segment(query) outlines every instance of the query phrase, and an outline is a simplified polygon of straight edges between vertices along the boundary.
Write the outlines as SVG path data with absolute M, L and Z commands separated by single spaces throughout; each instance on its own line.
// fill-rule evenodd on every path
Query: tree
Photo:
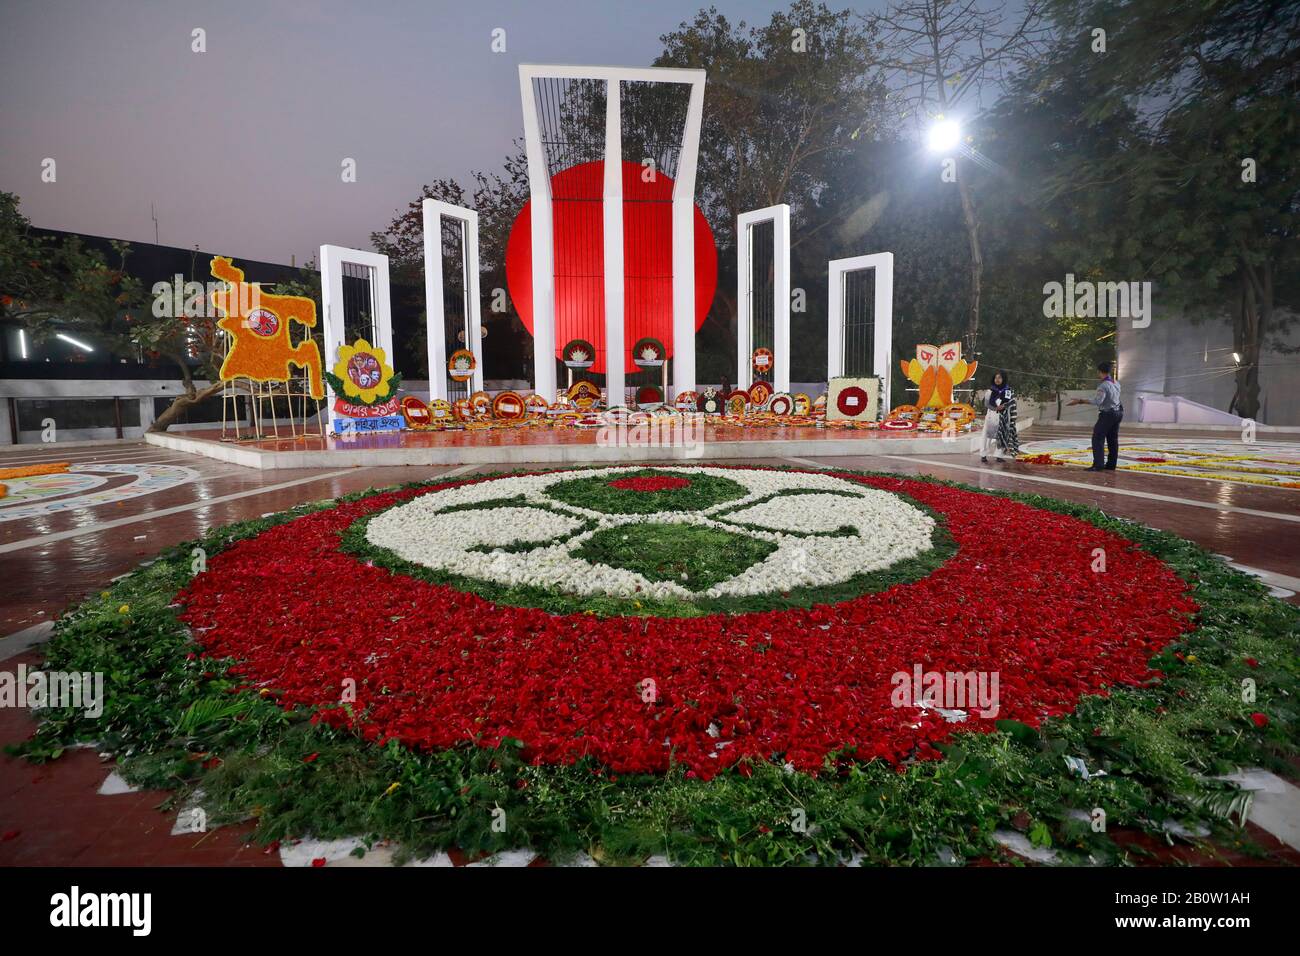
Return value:
M 793 225 L 792 248 L 835 226 L 837 209 L 817 201 L 859 136 L 875 136 L 884 128 L 886 89 L 879 71 L 880 45 L 875 26 L 845 11 L 835 12 L 822 3 L 796 0 L 787 11 L 775 11 L 767 25 L 750 27 L 742 21 L 734 24 L 712 7 L 661 38 L 665 49 L 654 65 L 706 69 L 708 76 L 700 143 L 697 201 L 720 241 L 719 293 L 708 318 L 724 369 L 734 356 L 738 307 L 734 297 L 735 226 L 741 212 L 782 203 L 790 204 Z
M 423 305 L 423 199 L 433 199 L 476 210 L 479 215 L 479 248 L 480 289 L 492 299 L 507 288 L 505 273 L 505 253 L 511 227 L 529 197 L 526 157 L 521 143 L 516 142 L 514 152 L 505 159 L 502 172 L 476 171 L 472 173 L 474 187 L 471 195 L 453 178 L 441 178 L 423 186 L 418 197 L 396 215 L 385 229 L 371 234 L 371 241 L 377 251 L 390 257 L 390 275 L 395 286 L 408 288 L 419 303 Z M 507 329 L 499 329 L 492 341 L 501 342 L 515 341 L 525 330 L 515 313 L 506 314 Z M 420 343 L 412 343 L 411 352 L 422 357 L 426 352 Z M 449 287 L 445 291 L 450 301 L 456 290 Z M 416 334 L 422 344 L 424 337 L 422 330 Z M 494 313 L 484 312 L 485 319 Z M 427 315 L 421 310 L 426 325 Z
M 1006 17 L 1003 6 L 982 10 L 975 0 L 900 0 L 877 18 L 889 56 L 886 62 L 903 116 L 915 124 L 928 120 L 959 117 L 968 127 L 976 120 L 978 109 L 969 102 L 978 99 L 988 81 L 1001 79 L 1033 57 L 1046 36 L 1041 14 L 1042 0 L 1026 0 L 1021 14 L 1014 19 Z M 970 182 L 971 162 L 958 165 L 956 178 L 969 250 L 969 299 L 966 341 L 972 355 L 977 351 L 984 270 L 984 254 L 980 234 L 980 220 Z M 960 150 L 969 161 L 972 152 L 968 146 Z
M 125 272 L 125 260 L 129 252 L 128 244 L 116 242 L 111 246 L 118 262 L 111 266 L 99 252 L 88 248 L 75 236 L 61 242 L 32 234 L 29 220 L 21 214 L 17 195 L 0 192 L 0 317 L 22 322 L 38 343 L 60 332 L 75 332 L 116 356 L 136 356 L 128 325 L 137 319 L 127 312 L 144 304 L 140 283 Z
M 1073 230 L 1074 255 L 1110 271 L 1151 280 L 1160 294 L 1162 308 L 1182 306 L 1198 316 L 1224 316 L 1232 323 L 1239 361 L 1232 409 L 1248 419 L 1259 415 L 1260 351 L 1294 314 L 1294 309 L 1278 309 L 1279 300 L 1295 304 L 1300 260 L 1297 238 L 1300 186 L 1294 174 L 1294 146 L 1300 133 L 1294 95 L 1300 80 L 1300 7 L 1261 0 L 1226 0 L 1173 6 L 1156 0 L 1096 1 L 1053 0 L 1051 11 L 1061 37 L 1021 91 L 1048 95 L 1081 82 L 1088 90 L 1078 126 L 1085 135 L 1123 128 L 1116 150 L 1057 151 L 1048 180 L 1047 199 L 1070 209 L 1075 223 L 1090 227 Z M 1098 53 L 1094 29 L 1104 29 L 1105 53 Z
M 0 318 L 20 321 L 37 344 L 61 333 L 78 339 L 113 357 L 139 361 L 142 353 L 152 359 L 165 359 L 176 365 L 184 390 L 151 426 L 151 430 L 163 430 L 184 410 L 218 392 L 215 322 L 200 315 L 193 317 L 154 314 L 140 280 L 127 272 L 129 244 L 115 241 L 111 244 L 113 263 L 75 236 L 62 240 L 34 235 L 14 193 L 0 193 Z M 201 390 L 196 383 L 204 379 L 211 383 Z

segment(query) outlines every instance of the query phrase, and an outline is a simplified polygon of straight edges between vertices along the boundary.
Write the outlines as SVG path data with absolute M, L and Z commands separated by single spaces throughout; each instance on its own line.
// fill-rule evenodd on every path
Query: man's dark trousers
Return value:
M 1123 417 L 1122 411 L 1100 411 L 1092 436 L 1093 467 L 1097 469 L 1105 468 L 1112 469 L 1117 468 L 1119 427 Z M 1106 453 L 1106 459 L 1103 466 L 1103 447 Z

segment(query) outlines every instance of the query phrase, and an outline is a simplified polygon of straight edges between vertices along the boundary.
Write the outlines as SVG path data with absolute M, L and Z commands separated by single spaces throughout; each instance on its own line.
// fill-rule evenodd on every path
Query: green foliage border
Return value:
M 921 477 L 909 478 L 1006 498 L 1082 519 L 1134 542 L 1172 567 L 1188 583 L 1201 607 L 1196 628 L 1152 660 L 1164 677 L 1145 688 L 1117 687 L 1082 700 L 1074 712 L 1034 728 L 1004 720 L 996 733 L 957 733 L 944 748 L 946 760 L 910 763 L 903 772 L 881 762 L 829 761 L 819 775 L 785 772 L 778 761 L 749 763 L 703 783 L 676 766 L 664 775 L 616 775 L 587 761 L 566 767 L 526 765 L 518 741 L 420 754 L 396 744 L 369 745 L 347 730 L 315 724 L 307 711 L 283 711 L 269 694 L 238 693 L 228 663 L 202 659 L 176 614 L 175 595 L 191 578 L 195 546 L 210 555 L 280 524 L 339 502 L 323 501 L 211 531 L 196 542 L 179 545 L 63 616 L 46 651 L 47 668 L 106 673 L 105 714 L 93 721 L 72 710 L 47 710 L 34 737 L 11 750 L 37 762 L 57 758 L 72 744 L 89 741 L 117 757 L 121 774 L 136 784 L 175 791 L 165 806 L 177 806 L 201 786 L 211 825 L 256 817 L 254 840 L 263 843 L 305 836 L 397 841 L 404 859 L 455 846 L 471 854 L 528 846 L 558 862 L 584 850 L 603 863 L 633 863 L 661 853 L 682 864 L 769 865 L 835 863 L 852 858 L 867 864 L 930 864 L 996 855 L 993 830 L 1014 825 L 1070 863 L 1130 864 L 1145 850 L 1120 846 L 1070 810 L 1106 809 L 1109 828 L 1136 827 L 1171 843 L 1165 822 L 1211 826 L 1214 842 L 1261 855 L 1237 823 L 1243 794 L 1213 777 L 1245 765 L 1260 765 L 1294 779 L 1300 691 L 1300 611 L 1189 541 L 1081 505 Z M 1067 769 L 1066 755 L 1107 774 L 1084 779 Z M 1258 684 L 1258 702 L 1244 704 L 1240 688 L 1247 677 Z M 496 809 L 506 810 L 506 832 L 491 829 Z M 798 810 L 808 822 L 804 833 L 790 825 Z M 1267 727 L 1255 727 L 1251 711 L 1267 713 Z M 374 489 L 340 498 L 350 502 L 378 492 Z

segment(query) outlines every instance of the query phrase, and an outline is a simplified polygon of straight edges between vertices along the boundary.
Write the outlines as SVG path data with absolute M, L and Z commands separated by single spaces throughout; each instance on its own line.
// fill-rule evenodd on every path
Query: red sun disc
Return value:
M 567 342 L 580 338 L 592 343 L 597 351 L 591 373 L 605 373 L 603 233 L 603 161 L 573 165 L 552 177 L 556 333 L 556 357 Z M 673 355 L 672 314 L 672 178 L 660 172 L 648 183 L 642 180 L 643 167 L 638 163 L 623 161 L 625 311 L 624 364 L 627 374 L 640 370 L 631 360 L 631 345 L 648 336 L 663 342 L 669 358 Z M 511 299 L 525 327 L 533 333 L 531 233 L 531 201 L 523 207 L 512 226 L 506 249 L 506 275 Z M 701 326 L 713 301 L 718 277 L 717 247 L 707 221 L 697 205 L 694 212 L 695 330 Z

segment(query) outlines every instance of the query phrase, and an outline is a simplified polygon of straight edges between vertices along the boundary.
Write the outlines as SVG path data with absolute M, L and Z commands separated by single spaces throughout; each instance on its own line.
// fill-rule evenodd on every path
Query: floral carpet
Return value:
M 705 779 L 740 762 L 778 758 L 800 770 L 816 771 L 832 752 L 848 747 L 858 759 L 930 757 L 958 725 L 931 709 L 893 706 L 891 674 L 922 671 L 1000 673 L 1000 708 L 987 718 L 965 714 L 966 727 L 991 729 L 998 717 L 1034 722 L 1071 709 L 1079 695 L 1150 678 L 1149 658 L 1187 627 L 1195 605 L 1174 572 L 1127 542 L 1077 519 L 972 492 L 906 480 L 722 468 L 672 470 L 681 487 L 619 486 L 624 469 L 497 478 L 436 491 L 388 493 L 298 520 L 219 554 L 181 597 L 185 619 L 210 655 L 241 661 L 234 669 L 257 688 L 271 688 L 284 705 L 322 708 L 323 718 L 375 740 L 431 749 L 519 738 L 527 760 L 559 764 L 590 756 L 618 772 L 664 772 L 672 762 Z M 1092 570 L 1097 547 L 1107 551 L 1107 574 Z M 340 706 L 340 690 L 351 679 L 357 699 Z M 582 602 L 597 602 L 609 615 L 582 612 Z
M 1118 466 L 1121 470 L 1206 479 L 1300 490 L 1300 443 L 1265 441 L 1248 443 L 1232 440 L 1188 439 L 1120 440 Z M 1022 445 L 1022 455 L 1045 463 L 1084 466 L 1092 465 L 1091 438 L 1043 440 Z
M 198 472 L 188 467 L 150 463 L 105 463 L 90 462 L 73 464 L 64 472 L 5 480 L 7 492 L 0 500 L 0 522 L 73 511 L 102 504 L 114 503 L 164 490 L 192 480 L 198 476 Z M 124 476 L 129 479 L 106 488 L 101 487 Z
M 1051 499 L 991 494 L 939 481 L 859 473 L 704 466 L 660 468 L 613 467 L 496 475 L 365 492 L 222 529 L 173 551 L 62 619 L 48 666 L 110 674 L 103 722 L 52 710 L 26 753 L 47 760 L 80 739 L 119 755 L 127 778 L 201 795 L 212 821 L 257 818 L 256 840 L 364 836 L 424 853 L 454 847 L 469 853 L 528 847 L 558 860 L 577 852 L 606 863 L 664 855 L 683 863 L 920 862 L 988 854 L 996 828 L 1023 823 L 1033 841 L 1094 862 L 1122 862 L 1124 853 L 1086 822 L 1093 807 L 1132 827 L 1228 827 L 1241 794 L 1213 777 L 1242 765 L 1284 767 L 1295 751 L 1297 612 L 1184 540 Z

